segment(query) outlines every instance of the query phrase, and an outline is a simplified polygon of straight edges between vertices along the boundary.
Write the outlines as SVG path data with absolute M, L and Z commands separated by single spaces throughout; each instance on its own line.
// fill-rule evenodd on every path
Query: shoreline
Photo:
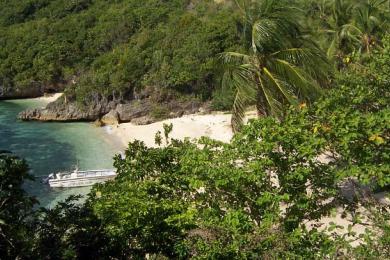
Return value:
M 168 119 L 145 125 L 138 125 L 131 123 L 121 123 L 113 125 L 107 125 L 100 127 L 102 131 L 102 138 L 109 142 L 120 150 L 117 152 L 122 152 L 128 147 L 128 143 L 137 140 L 142 141 L 149 147 L 159 147 L 155 143 L 155 136 L 157 132 L 164 133 L 163 124 L 173 124 L 173 129 L 169 136 L 170 138 L 174 139 L 183 140 L 187 138 L 191 140 L 198 139 L 205 136 L 222 142 L 229 143 L 233 136 L 233 132 L 231 126 L 231 118 L 232 114 L 224 112 L 215 111 L 208 114 L 199 113 L 186 115 L 180 117 Z M 64 93 L 54 93 L 35 98 L 30 98 L 30 100 L 37 101 L 46 106 L 48 104 L 55 101 L 61 97 Z M 256 117 L 256 112 L 251 110 L 246 113 L 246 120 Z M 89 124 L 93 127 L 93 122 Z
M 46 94 L 40 97 L 34 98 L 30 98 L 33 100 L 39 101 L 44 103 L 47 104 L 48 104 L 55 101 L 60 98 L 63 94 L 64 93 L 55 93 L 51 94 Z
M 98 134 L 96 138 L 113 147 L 115 154 L 122 154 L 127 148 L 129 142 L 136 140 L 143 141 L 149 147 L 158 147 L 155 143 L 155 134 L 160 130 L 163 136 L 163 125 L 173 123 L 173 130 L 169 138 L 182 140 L 185 138 L 198 139 L 204 135 L 213 139 L 228 143 L 234 135 L 230 123 L 231 117 L 231 113 L 217 112 L 213 112 L 208 114 L 192 114 L 165 120 L 146 125 L 137 125 L 130 123 L 123 123 L 115 125 L 108 125 L 101 127 L 96 127 L 91 121 L 87 126 L 97 129 Z M 342 226 L 347 226 L 352 223 L 350 214 L 346 217 L 342 217 L 340 208 L 337 208 L 336 214 L 331 216 L 326 216 L 318 220 L 307 222 L 306 227 L 310 229 L 316 226 L 324 230 L 329 227 L 331 222 L 335 223 Z M 54 101 L 61 97 L 62 93 L 55 94 L 31 99 L 30 100 L 38 101 L 44 105 Z M 68 195 L 73 194 L 73 190 L 68 190 L 54 198 L 52 201 L 48 202 L 47 206 L 50 207 Z M 358 224 L 353 226 L 352 230 L 358 234 L 362 234 L 367 226 Z M 386 197 L 385 193 L 375 194 L 381 203 L 386 204 L 390 203 Z M 252 110 L 246 113 L 246 121 L 251 118 L 256 117 L 256 112 Z M 339 234 L 345 234 L 344 230 L 338 230 Z M 358 245 L 359 241 L 355 241 L 352 245 Z M 81 132 L 85 130 L 77 130 Z M 105 149 L 109 148 L 105 145 Z
M 155 134 L 159 131 L 163 134 L 164 132 L 163 125 L 172 123 L 173 129 L 169 136 L 169 138 L 183 140 L 188 137 L 191 140 L 200 138 L 204 136 L 227 143 L 229 143 L 233 136 L 233 132 L 231 126 L 231 113 L 214 112 L 209 114 L 191 114 L 176 118 L 168 119 L 150 124 L 146 125 L 136 125 L 132 123 L 122 123 L 114 125 L 108 125 L 103 127 L 107 136 L 115 142 L 120 141 L 124 149 L 126 149 L 129 142 L 136 140 L 142 141 L 149 147 L 159 147 L 155 143 Z M 247 113 L 247 119 L 255 117 L 255 113 L 252 111 Z

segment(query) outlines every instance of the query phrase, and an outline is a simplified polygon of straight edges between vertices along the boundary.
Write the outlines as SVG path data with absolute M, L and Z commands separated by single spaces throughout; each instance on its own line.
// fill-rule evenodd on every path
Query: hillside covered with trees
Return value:
M 197 1 L 32 1 L 2 2 L 0 22 L 4 39 L 0 57 L 8 62 L 7 66 L 1 64 L 0 82 L 10 88 L 29 87 L 31 80 L 40 84 L 64 84 L 68 101 L 88 105 L 92 99 L 110 99 L 135 98 L 137 91 L 150 86 L 175 94 L 176 101 L 186 95 L 203 100 L 211 99 L 218 108 L 232 108 L 235 134 L 230 144 L 204 138 L 196 141 L 169 139 L 170 127 L 165 127 L 166 133 L 157 133 L 155 138 L 160 148 L 150 148 L 138 140 L 129 144 L 124 156 L 116 156 L 114 165 L 118 173 L 117 178 L 104 184 L 95 185 L 84 202 L 73 197 L 51 209 L 37 209 L 37 201 L 24 192 L 22 184 L 29 177 L 27 163 L 7 152 L 0 152 L 0 255 L 7 259 L 335 259 L 390 259 L 390 207 L 376 196 L 388 196 L 390 184 L 390 66 L 389 1 L 377 0 L 315 0 Z M 243 126 L 243 111 L 254 104 L 260 117 Z M 53 38 L 35 34 L 39 27 L 50 29 Z M 37 53 L 49 52 L 40 68 Z M 349 224 L 341 225 L 336 221 L 325 223 L 324 218 L 337 219 Z M 35 39 L 37 44 L 22 46 L 27 41 Z M 72 24 L 86 29 L 72 30 Z M 74 36 L 70 42 L 66 41 L 68 33 Z M 58 38 L 67 47 L 61 49 Z
M 71 1 L 25 0 L 21 1 L 0 1 L 1 46 L 0 51 L 1 66 L 0 71 L 0 86 L 6 91 L 38 87 L 55 90 L 65 87 L 67 95 L 71 98 L 75 98 L 81 102 L 97 95 L 113 100 L 118 99 L 124 100 L 131 99 L 134 91 L 146 86 L 154 86 L 170 89 L 184 93 L 193 93 L 204 99 L 210 98 L 212 92 L 217 86 L 217 75 L 216 56 L 223 51 L 241 46 L 241 41 L 237 31 L 236 16 L 230 5 L 222 5 L 209 1 L 191 1 L 185 0 L 163 1 L 115 1 L 93 0 Z M 76 80 L 77 84 L 71 84 L 72 80 Z
M 318 1 L 304 0 L 284 1 L 280 4 L 284 9 L 256 1 L 213 1 L 178 0 L 170 1 L 117 1 L 91 0 L 73 1 L 23 0 L 23 1 L 0 1 L 0 61 L 0 98 L 41 96 L 44 92 L 65 91 L 66 97 L 48 109 L 51 114 L 61 114 L 60 120 L 94 120 L 115 109 L 118 103 L 130 103 L 127 114 L 135 110 L 134 105 L 138 103 L 157 119 L 167 117 L 182 100 L 185 113 L 189 101 L 203 102 L 212 99 L 212 109 L 231 109 L 234 100 L 252 104 L 257 101 L 243 97 L 243 87 L 239 92 L 234 84 L 223 84 L 228 77 L 226 72 L 241 58 L 233 55 L 239 53 L 253 58 L 257 55 L 252 46 L 257 40 L 260 53 L 264 58 L 269 76 L 262 79 L 271 88 L 283 85 L 284 90 L 277 94 L 271 90 L 258 96 L 259 102 L 268 100 L 269 108 L 263 108 L 261 113 L 275 112 L 280 115 L 286 102 L 291 104 L 295 97 L 314 99 L 319 96 L 312 90 L 327 87 L 331 77 L 331 70 L 326 65 L 326 54 L 338 70 L 355 55 L 368 55 L 381 45 L 380 36 L 388 30 L 388 1 L 362 0 L 358 1 L 338 0 Z M 253 27 L 258 21 L 278 21 L 268 28 Z M 68 114 L 71 106 L 77 107 L 77 117 Z M 242 102 L 233 108 L 241 113 L 239 108 L 245 106 Z M 151 102 L 142 102 L 151 97 Z M 44 114 L 39 119 L 45 120 Z

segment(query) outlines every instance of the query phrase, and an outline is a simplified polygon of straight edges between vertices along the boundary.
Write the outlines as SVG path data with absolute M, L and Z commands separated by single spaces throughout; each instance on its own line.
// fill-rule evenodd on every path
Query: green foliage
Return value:
M 334 141 L 330 149 L 334 149 L 344 159 L 340 161 L 340 167 L 346 166 L 346 175 L 353 175 L 366 183 L 370 182 L 373 178 L 377 180 L 379 186 L 383 187 L 389 184 L 389 155 L 390 151 L 388 145 L 390 134 L 388 126 L 390 115 L 389 105 L 390 95 L 388 90 L 390 86 L 389 67 L 385 61 L 390 58 L 390 42 L 388 36 L 383 40 L 384 48 L 368 61 L 367 67 L 353 66 L 349 69 L 341 72 L 338 81 L 340 86 L 333 90 L 334 94 L 317 105 L 316 117 L 320 118 L 316 129 L 323 131 L 326 137 Z
M 15 88 L 28 88 L 34 85 L 48 86 L 63 83 L 68 84 L 66 92 L 69 96 L 88 104 L 90 99 L 96 99 L 97 95 L 111 99 L 130 99 L 134 90 L 150 85 L 162 88 L 169 88 L 184 93 L 193 93 L 208 99 L 218 83 L 218 67 L 215 62 L 217 54 L 241 43 L 237 32 L 235 14 L 231 15 L 232 9 L 227 6 L 217 4 L 212 1 L 201 1 L 201 3 L 190 3 L 186 0 L 164 1 L 149 0 L 140 2 L 135 0 L 119 1 L 92 1 L 88 0 L 68 1 L 25 0 L 10 4 L 6 1 L 0 1 L 0 86 Z M 70 84 L 72 78 L 76 79 L 77 85 Z
M 213 109 L 219 111 L 221 111 L 226 110 L 224 111 L 231 110 L 231 109 L 234 103 L 234 99 L 235 93 L 234 89 L 225 87 L 221 87 L 221 88 L 216 89 L 213 94 L 212 104 L 211 104 Z
M 22 242 L 16 247 L 25 257 L 79 259 L 92 256 L 99 259 L 116 258 L 137 258 L 254 259 L 262 258 L 279 259 L 374 258 L 386 259 L 390 257 L 388 248 L 389 234 L 388 222 L 390 217 L 387 207 L 357 195 L 350 201 L 340 196 L 339 185 L 346 180 L 358 180 L 384 187 L 389 185 L 389 143 L 390 137 L 387 123 L 390 114 L 388 88 L 388 67 L 383 65 L 390 53 L 390 48 L 386 47 L 383 52 L 369 59 L 367 67 L 351 66 L 336 77 L 337 85 L 311 107 L 304 106 L 288 110 L 282 122 L 270 117 L 253 120 L 238 133 L 229 144 L 203 138 L 197 142 L 172 140 L 168 137 L 173 125 L 164 125 L 164 132 L 156 134 L 156 141 L 164 147 L 150 148 L 138 141 L 130 143 L 124 157 L 115 156 L 115 166 L 119 175 L 115 180 L 94 186 L 86 202 L 77 202 L 73 199 L 61 203 L 53 209 L 42 209 L 32 214 L 31 207 L 26 209 L 32 215 L 15 226 L 13 221 L 9 222 L 14 231 L 23 227 Z M 333 223 L 326 233 L 316 227 L 308 228 L 307 221 L 316 221 L 331 214 L 337 206 L 343 210 L 343 214 L 351 213 L 355 216 L 345 236 L 333 232 L 340 227 Z M 358 237 L 353 236 L 352 225 L 360 222 L 358 206 L 368 211 L 371 224 L 370 229 Z M 13 163 L 12 159 L 6 159 L 3 168 L 8 169 Z M 361 243 L 352 247 L 351 240 Z M 7 209 L 13 209 L 14 204 L 7 204 Z M 25 166 L 13 171 L 25 171 Z
M 131 0 L 103 1 L 80 0 L 74 1 L 22 0 L 14 2 L 0 0 L 0 86 L 4 89 L 20 89 L 40 86 L 49 88 L 65 86 L 69 101 L 76 99 L 81 105 L 90 105 L 91 101 L 110 100 L 120 101 L 132 99 L 134 91 L 150 85 L 159 88 L 170 88 L 185 94 L 192 93 L 204 99 L 215 98 L 214 107 L 219 110 L 229 108 L 234 101 L 231 89 L 218 89 L 222 75 L 221 65 L 217 61 L 217 54 L 233 50 L 245 54 L 252 48 L 252 25 L 261 18 L 275 16 L 271 19 L 288 22 L 290 28 L 298 26 L 304 29 L 297 31 L 293 29 L 282 33 L 280 28 L 264 43 L 280 50 L 280 43 L 290 42 L 291 35 L 295 47 L 303 48 L 303 38 L 318 43 L 340 69 L 349 63 L 351 56 L 370 53 L 382 47 L 381 36 L 389 31 L 389 1 L 367 0 L 332 0 L 316 1 L 310 0 L 288 1 L 224 1 L 220 5 L 211 0 L 203 1 L 176 0 L 172 1 L 139 1 Z M 297 62 L 291 63 L 298 68 L 302 69 Z M 274 4 L 285 7 L 274 9 Z M 286 6 L 291 12 L 285 12 Z M 232 2 L 239 2 L 239 7 Z M 71 84 L 74 79 L 78 84 Z
M 22 185 L 25 180 L 33 180 L 32 176 L 28 174 L 28 167 L 26 162 L 4 151 L 0 151 L 0 255 L 5 259 L 17 258 L 23 255 L 24 253 L 20 251 L 20 248 L 27 248 L 32 241 L 28 240 L 29 228 L 25 221 L 31 214 L 32 208 L 37 201 L 33 198 L 28 196 L 22 188 Z
M 114 165 L 118 173 L 117 179 L 95 186 L 84 203 L 73 197 L 51 209 L 32 210 L 35 201 L 22 190 L 23 181 L 29 178 L 26 162 L 0 151 L 0 255 L 5 258 L 50 259 L 139 259 L 143 258 L 212 259 L 389 259 L 390 208 L 357 193 L 348 201 L 340 193 L 340 185 L 347 181 L 356 181 L 384 190 L 390 186 L 390 133 L 389 129 L 390 111 L 390 38 L 386 34 L 380 41 L 380 48 L 370 48 L 370 55 L 350 54 L 331 81 L 333 87 L 309 107 L 306 103 L 296 104 L 304 93 L 278 92 L 274 97 L 283 107 L 283 120 L 267 117 L 250 121 L 228 144 L 205 138 L 195 142 L 169 139 L 173 125 L 164 125 L 164 133 L 157 132 L 155 142 L 163 147 L 151 148 L 138 140 L 130 143 L 124 157 L 116 156 Z M 67 88 L 67 94 L 87 104 L 87 97 L 122 99 L 135 89 L 147 85 L 158 85 L 164 94 L 172 87 L 175 91 L 194 92 L 203 97 L 211 94 L 209 87 L 220 80 L 215 54 L 231 48 L 243 49 L 236 34 L 235 15 L 229 15 L 229 4 L 222 6 L 210 1 L 193 2 L 183 1 L 43 1 L 32 0 L 12 3 L 0 2 L 1 30 L 0 53 L 0 85 L 27 86 L 33 81 L 54 83 L 77 74 L 78 83 Z M 245 40 L 255 35 L 250 55 L 233 53 L 225 54 L 225 61 L 240 70 L 230 78 L 249 94 L 257 87 L 297 86 L 304 81 L 298 74 L 311 81 L 302 87 L 309 96 L 314 95 L 309 89 L 326 78 L 327 70 L 316 72 L 324 60 L 317 48 L 302 31 L 294 10 L 275 1 L 245 1 L 238 1 L 245 12 L 246 23 L 238 24 Z M 321 14 L 321 27 L 332 19 L 337 29 L 345 30 L 344 24 L 353 22 L 354 26 L 364 26 L 355 20 L 356 10 L 385 1 L 359 1 L 359 7 L 349 9 L 346 1 L 298 1 L 310 15 Z M 325 233 L 316 226 L 308 228 L 307 223 L 332 214 L 336 207 L 341 208 L 343 215 L 352 214 L 353 219 L 344 236 L 334 232 L 339 228 L 334 222 Z M 353 235 L 352 226 L 361 222 L 359 208 L 369 212 L 370 228 L 358 237 Z M 359 49 L 356 43 L 343 41 L 337 48 L 344 54 Z M 346 10 L 347 17 L 343 17 L 339 9 L 326 9 L 329 3 Z M 374 22 L 368 31 L 377 37 L 381 34 Z M 232 93 L 218 93 L 224 106 Z M 271 80 L 267 85 L 252 80 L 261 71 L 267 74 L 256 78 L 260 81 Z M 278 104 L 264 109 L 264 101 L 257 104 L 264 111 L 282 107 Z M 289 103 L 294 104 L 288 110 L 284 107 Z
M 130 143 L 125 158 L 117 157 L 115 162 L 119 175 L 115 182 L 95 187 L 89 199 L 98 218 L 107 221 L 105 229 L 121 246 L 123 253 L 142 257 L 148 254 L 175 257 L 247 259 L 245 258 L 298 258 L 319 259 L 337 257 L 362 258 L 373 255 L 382 258 L 389 258 L 389 253 L 386 246 L 388 239 L 387 223 L 389 215 L 383 207 L 370 208 L 374 229 L 361 237 L 362 245 L 352 248 L 348 236 L 329 235 L 316 229 L 306 230 L 305 223 L 309 220 L 316 220 L 328 215 L 339 202 L 339 184 L 348 179 L 357 179 L 363 182 L 376 182 L 380 187 L 389 185 L 389 137 L 388 126 L 389 112 L 388 80 L 383 78 L 389 72 L 381 71 L 369 71 L 370 66 L 375 68 L 384 61 L 389 53 L 385 51 L 371 60 L 365 74 L 352 67 L 338 76 L 339 86 L 330 91 L 311 108 L 302 106 L 300 110 L 290 110 L 282 121 L 266 118 L 253 121 L 235 136 L 231 144 L 225 144 L 204 138 L 197 143 L 172 140 L 165 148 L 148 148 L 141 142 Z M 342 200 L 349 208 L 351 202 Z M 382 233 L 378 235 L 377 227 Z
M 90 208 L 82 204 L 79 200 L 80 198 L 71 196 L 63 202 L 58 203 L 53 209 L 41 209 L 35 212 L 34 227 L 34 238 L 33 245 L 27 249 L 32 251 L 35 259 L 84 259 L 91 258 L 102 259 L 107 255 L 119 257 L 115 249 L 115 245 L 111 244 L 109 239 L 102 229 L 102 221 L 98 219 L 92 213 Z
M 301 102 L 311 102 L 321 94 L 321 89 L 325 84 L 331 72 L 324 54 L 320 50 L 311 40 L 305 37 L 303 29 L 297 19 L 301 13 L 297 12 L 298 8 L 287 1 L 264 0 L 266 1 L 259 1 L 254 10 L 239 6 L 243 11 L 244 21 L 250 29 L 248 42 L 251 47 L 249 54 L 233 52 L 225 52 L 221 58 L 226 66 L 223 83 L 235 91 L 235 97 L 233 107 L 232 127 L 236 132 L 242 125 L 246 106 L 254 101 L 259 115 L 266 116 L 271 115 L 282 118 L 288 105 L 297 105 Z
M 389 32 L 390 8 L 388 0 L 332 0 L 316 1 L 300 0 L 300 4 L 307 14 L 308 18 L 305 23 L 309 24 L 321 45 L 327 51 L 328 57 L 336 61 L 339 68 L 343 63 L 343 59 L 352 53 L 372 54 L 372 50 L 380 48 L 382 35 Z

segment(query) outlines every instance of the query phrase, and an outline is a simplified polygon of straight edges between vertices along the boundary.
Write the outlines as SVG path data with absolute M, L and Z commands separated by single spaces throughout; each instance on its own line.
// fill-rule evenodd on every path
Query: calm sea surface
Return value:
M 53 123 L 31 122 L 22 122 L 16 119 L 17 114 L 21 111 L 27 108 L 44 106 L 43 102 L 36 100 L 14 100 L 12 101 L 0 101 L 0 150 L 8 150 L 21 157 L 26 159 L 30 167 L 32 175 L 37 176 L 36 181 L 26 183 L 25 188 L 29 193 L 36 196 L 40 201 L 42 206 L 51 206 L 56 202 L 63 199 L 72 194 L 86 194 L 90 188 L 57 189 L 53 189 L 40 182 L 41 176 L 47 176 L 48 174 L 62 170 L 72 170 L 77 163 L 80 169 L 89 169 L 112 168 L 113 156 L 121 149 L 107 139 L 107 136 L 102 128 L 97 128 L 88 123 Z

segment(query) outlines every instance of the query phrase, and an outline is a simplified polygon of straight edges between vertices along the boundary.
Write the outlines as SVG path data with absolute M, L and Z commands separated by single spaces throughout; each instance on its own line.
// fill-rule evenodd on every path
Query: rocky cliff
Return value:
M 152 96 L 143 96 L 140 98 L 125 102 L 103 101 L 93 102 L 86 106 L 81 107 L 76 102 L 72 101 L 65 102 L 64 97 L 52 103 L 48 104 L 46 108 L 40 109 L 29 109 L 24 111 L 19 114 L 18 118 L 27 121 L 31 120 L 46 121 L 94 121 L 98 120 L 101 124 L 115 124 L 125 122 L 132 122 L 136 124 L 148 124 L 162 119 L 182 116 L 184 114 L 192 114 L 198 112 L 202 106 L 202 102 L 191 100 L 177 100 L 173 98 L 155 101 L 157 100 Z
M 21 89 L 17 88 L 9 88 L 4 86 L 0 86 L 0 100 L 3 99 L 25 98 L 32 98 L 41 96 L 43 93 L 43 91 L 39 86 L 26 88 Z
M 66 102 L 62 97 L 56 101 L 48 104 L 46 108 L 28 109 L 21 112 L 18 116 L 19 119 L 27 121 L 31 120 L 46 121 L 92 121 L 98 119 L 103 114 L 108 113 L 112 109 L 116 107 L 115 103 L 108 102 L 104 103 L 94 103 L 87 107 L 81 107 L 76 104 L 76 102 Z
M 4 99 L 33 98 L 43 96 L 45 92 L 46 93 L 62 92 L 65 86 L 65 82 L 61 82 L 54 85 L 43 85 L 39 83 L 32 84 L 27 87 L 8 87 L 1 85 L 0 86 L 0 100 Z

